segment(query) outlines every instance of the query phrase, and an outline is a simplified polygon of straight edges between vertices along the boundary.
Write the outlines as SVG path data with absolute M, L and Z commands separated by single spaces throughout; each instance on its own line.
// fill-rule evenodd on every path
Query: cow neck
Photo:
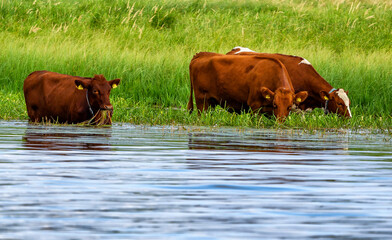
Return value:
M 329 113 L 328 107 L 329 97 L 328 100 L 325 101 L 325 104 L 324 113 L 327 114 Z M 328 95 L 337 90 L 338 89 L 332 88 L 328 93 Z
M 88 97 L 88 89 L 86 89 L 86 98 L 89 110 L 92 116 L 94 116 L 94 113 L 91 107 Z
M 314 69 L 313 65 L 301 64 L 304 68 L 305 74 L 310 76 L 305 80 L 306 83 L 310 88 L 313 93 L 315 98 L 322 103 L 324 102 L 324 98 L 323 100 L 320 95 L 320 91 L 328 91 L 334 88 Z M 303 58 L 296 56 L 280 54 L 277 54 L 278 58 L 285 62 L 284 63 L 292 66 L 298 62 L 303 60 Z M 285 61 L 287 57 L 291 57 L 290 60 Z M 301 72 L 300 77 L 304 76 Z
M 281 61 L 280 59 L 274 57 L 270 54 L 266 54 L 266 56 L 262 56 L 264 55 L 259 56 L 260 59 L 266 59 L 272 61 L 273 61 L 279 65 L 281 70 L 280 75 L 281 73 L 281 79 L 280 86 L 278 87 L 286 88 L 290 89 L 289 90 L 294 92 L 294 87 L 293 87 L 291 79 L 286 67 L 285 66 Z
M 287 71 L 285 70 L 287 69 L 282 69 L 281 75 L 282 74 L 283 81 L 281 81 L 282 87 L 288 88 L 289 90 L 294 92 L 294 90 L 290 77 L 289 79 L 289 75 Z
M 279 60 L 277 58 L 279 64 L 281 68 L 281 73 L 280 71 L 281 77 L 281 86 L 279 87 L 287 88 L 291 91 L 295 92 L 294 91 L 294 87 L 293 87 L 291 79 L 289 74 L 286 68 L 283 63 Z
M 323 91 L 328 92 L 326 91 L 331 91 L 331 89 L 334 89 L 326 80 L 319 75 L 318 74 L 318 78 L 316 78 L 312 77 L 310 82 L 309 80 L 308 83 L 313 91 L 316 97 L 322 101 L 319 102 L 324 102 L 324 99 L 320 96 L 320 92 Z M 320 81 L 321 80 L 323 81 Z

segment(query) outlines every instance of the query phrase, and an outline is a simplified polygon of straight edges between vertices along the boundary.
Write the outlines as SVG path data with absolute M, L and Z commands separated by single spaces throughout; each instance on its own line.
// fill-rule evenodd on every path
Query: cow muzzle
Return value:
M 93 117 L 94 121 L 91 123 L 94 125 L 111 125 L 112 123 L 112 118 L 113 110 L 99 110 L 95 116 Z
M 113 110 L 113 106 L 111 105 L 104 105 L 99 109 L 102 111 L 108 111 L 112 112 Z
M 286 118 L 286 116 L 278 116 L 280 117 L 276 117 L 276 121 L 279 123 L 281 123 L 285 122 Z

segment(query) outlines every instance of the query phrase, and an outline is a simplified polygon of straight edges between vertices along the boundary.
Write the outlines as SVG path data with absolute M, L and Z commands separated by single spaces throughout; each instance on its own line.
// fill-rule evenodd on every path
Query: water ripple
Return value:
M 226 128 L 216 129 L 204 128 L 154 127 L 136 126 L 125 124 L 114 125 L 110 128 L 89 128 L 73 126 L 56 126 L 30 125 L 25 122 L 12 122 L 0 121 L 0 238 L 11 239 L 210 239 L 389 239 L 392 234 L 392 149 L 388 136 L 363 132 L 343 131 L 317 132 L 307 133 L 301 130 L 239 129 Z
M 188 186 L 190 185 L 182 186 L 159 186 L 159 188 L 167 189 L 186 190 L 214 190 L 212 191 L 219 190 L 225 190 L 230 191 L 234 190 L 239 191 L 255 191 L 260 192 L 258 191 L 265 192 L 286 192 L 299 191 L 303 191 L 303 190 L 296 188 L 278 187 L 256 186 L 233 185 L 221 184 L 210 184 L 208 185 L 196 185 Z

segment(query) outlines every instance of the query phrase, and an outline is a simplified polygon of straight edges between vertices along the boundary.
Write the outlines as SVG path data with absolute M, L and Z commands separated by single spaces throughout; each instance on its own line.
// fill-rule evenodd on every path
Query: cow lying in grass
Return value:
M 27 111 L 31 122 L 43 122 L 41 121 L 64 123 L 80 123 L 85 122 L 91 124 L 106 125 L 112 123 L 113 107 L 110 102 L 109 97 L 111 89 L 118 86 L 120 79 L 115 79 L 107 82 L 103 75 L 96 75 L 92 78 L 88 78 L 73 76 L 46 71 L 35 71 L 25 79 L 23 87 Z
M 307 98 L 307 92 L 303 91 L 295 94 L 290 78 L 284 65 L 277 59 L 271 57 L 251 56 L 232 56 L 214 53 L 202 52 L 195 55 L 191 61 L 190 69 L 191 92 L 187 109 L 193 111 L 193 91 L 195 95 L 196 106 L 200 113 L 210 107 L 214 107 L 218 105 L 238 113 L 249 109 L 263 113 L 267 113 L 274 114 L 278 119 L 282 120 L 289 114 L 293 104 L 299 104 Z

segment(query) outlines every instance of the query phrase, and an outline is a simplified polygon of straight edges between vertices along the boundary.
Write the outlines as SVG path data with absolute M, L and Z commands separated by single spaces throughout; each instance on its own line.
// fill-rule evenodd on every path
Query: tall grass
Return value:
M 315 112 L 304 116 L 293 114 L 283 126 L 308 127 L 313 124 L 319 127 L 372 127 L 368 118 L 381 119 L 385 124 L 377 125 L 376 120 L 372 126 L 391 127 L 392 99 L 392 4 L 387 1 L 326 0 L 320 1 L 281 1 L 277 0 L 253 1 L 180 1 L 170 0 L 162 1 L 142 0 L 137 1 L 119 0 L 115 1 L 93 0 L 65 1 L 42 0 L 22 1 L 2 0 L 0 4 L 0 108 L 0 119 L 26 119 L 22 89 L 23 81 L 31 71 L 46 70 L 87 77 L 103 73 L 107 79 L 121 78 L 121 86 L 111 92 L 112 102 L 115 107 L 114 121 L 128 121 L 136 123 L 165 124 L 169 123 L 269 127 L 278 126 L 274 121 L 264 117 L 263 120 L 250 114 L 235 115 L 220 110 L 212 111 L 199 117 L 195 114 L 189 116 L 184 109 L 189 97 L 189 79 L 188 66 L 193 55 L 201 50 L 225 53 L 238 44 L 260 52 L 277 52 L 302 56 L 308 59 L 320 74 L 336 88 L 341 87 L 349 91 L 354 118 L 349 121 Z M 6 97 L 14 100 L 11 106 Z

